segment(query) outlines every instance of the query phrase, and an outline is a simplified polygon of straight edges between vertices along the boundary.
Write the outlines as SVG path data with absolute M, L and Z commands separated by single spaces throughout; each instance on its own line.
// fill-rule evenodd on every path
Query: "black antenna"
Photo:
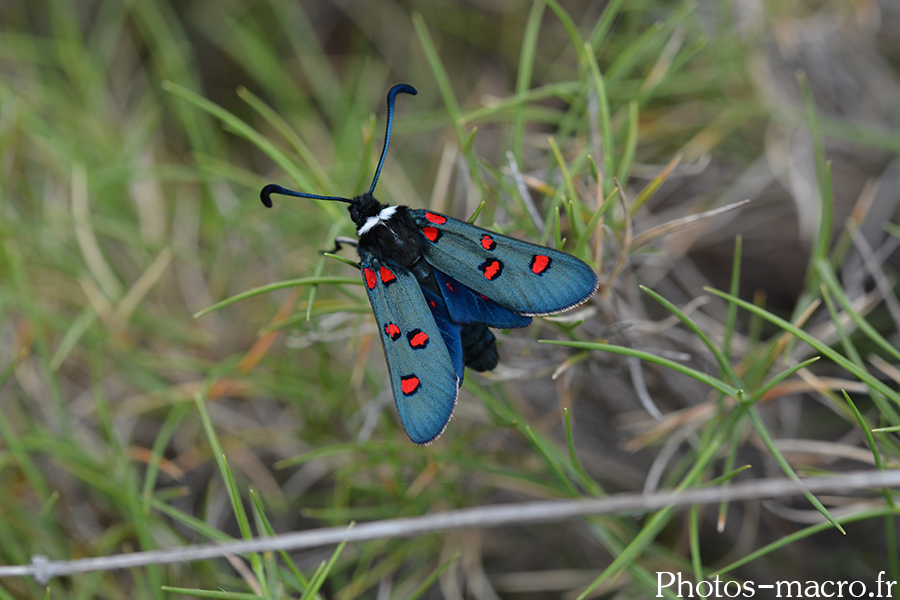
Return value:
M 399 83 L 392 86 L 387 95 L 387 103 L 388 107 L 385 139 L 379 162 L 371 185 L 367 193 L 373 194 L 385 160 L 390 141 L 395 102 L 396 96 L 400 93 L 405 93 L 411 95 L 416 95 L 417 91 L 413 86 L 403 83 Z M 276 184 L 268 184 L 260 192 L 261 202 L 270 209 L 273 205 L 270 195 L 277 194 L 305 198 L 350 203 L 354 203 L 351 199 L 333 196 L 326 196 L 304 193 L 288 189 Z
M 387 95 L 387 103 L 388 107 L 385 138 L 383 148 L 378 165 L 372 183 L 368 192 L 369 194 L 373 193 L 380 175 L 386 156 L 390 141 L 394 109 L 395 97 L 400 93 L 405 93 L 411 95 L 417 95 L 417 91 L 413 86 L 403 83 L 399 83 L 392 86 Z
M 271 198 L 271 194 L 277 194 L 305 198 L 334 201 L 338 201 L 347 203 L 351 203 L 351 200 L 343 197 L 324 196 L 304 193 L 288 189 L 276 184 L 268 184 L 261 190 L 260 194 L 261 202 L 270 209 L 273 205 Z

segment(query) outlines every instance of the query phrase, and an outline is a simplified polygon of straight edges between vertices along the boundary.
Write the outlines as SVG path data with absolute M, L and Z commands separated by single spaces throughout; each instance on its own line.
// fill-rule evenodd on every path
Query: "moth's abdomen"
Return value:
M 498 365 L 499 358 L 493 333 L 484 324 L 476 323 L 463 326 L 461 333 L 461 338 L 465 365 L 473 370 L 480 372 L 491 371 Z

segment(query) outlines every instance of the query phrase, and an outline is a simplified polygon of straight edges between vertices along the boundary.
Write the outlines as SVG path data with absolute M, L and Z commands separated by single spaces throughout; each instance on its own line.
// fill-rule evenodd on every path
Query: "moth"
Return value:
M 382 203 L 373 196 L 390 142 L 395 100 L 398 93 L 417 95 L 416 88 L 401 82 L 393 86 L 387 94 L 387 125 L 382 153 L 369 191 L 353 198 L 316 195 L 290 190 L 275 184 L 265 185 L 260 194 L 263 205 L 272 207 L 271 194 L 347 203 L 350 216 L 356 227 L 359 265 L 381 338 L 400 421 L 412 443 L 428 445 L 443 433 L 456 405 L 465 367 L 482 372 L 494 369 L 499 361 L 494 334 L 488 328 L 521 328 L 531 323 L 533 316 L 563 312 L 585 302 L 598 288 L 597 275 L 589 265 L 566 253 L 503 235 L 436 212 Z

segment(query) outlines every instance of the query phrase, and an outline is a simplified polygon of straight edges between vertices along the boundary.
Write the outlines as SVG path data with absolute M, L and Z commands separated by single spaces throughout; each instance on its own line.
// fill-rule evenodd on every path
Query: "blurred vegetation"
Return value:
M 38 553 L 59 561 L 498 503 L 703 485 L 719 478 L 758 479 L 894 466 L 900 454 L 894 434 L 869 430 L 898 426 L 896 268 L 900 84 L 900 8 L 889 0 L 633 2 L 371 2 L 35 0 L 0 4 L 0 563 L 22 564 Z M 246 557 L 52 580 L 47 598 L 174 598 L 162 586 L 286 597 L 457 598 L 650 597 L 659 571 L 769 583 L 774 580 L 900 579 L 891 493 L 882 502 L 844 497 L 749 502 L 694 510 L 386 540 L 271 557 Z M 466 219 L 484 203 L 478 224 L 565 249 L 596 265 L 603 284 L 593 301 L 564 318 L 541 319 L 525 331 L 499 332 L 501 366 L 483 377 L 470 372 L 449 429 L 427 449 L 411 445 L 399 426 L 367 303 L 353 268 L 320 253 L 354 230 L 343 206 L 285 199 L 265 211 L 257 193 L 270 180 L 311 193 L 351 196 L 367 188 L 382 141 L 385 92 L 397 80 L 414 84 L 420 95 L 399 99 L 391 149 L 377 194 L 385 202 L 431 207 Z M 288 287 L 232 303 L 195 319 L 195 313 L 253 288 L 307 276 L 323 276 L 328 284 Z M 46 592 L 26 578 L 0 580 L 0 599 L 42 597 Z M 746 199 L 751 203 L 713 218 L 678 221 Z M 706 285 L 752 302 L 739 309 Z M 845 536 L 822 516 L 842 522 Z

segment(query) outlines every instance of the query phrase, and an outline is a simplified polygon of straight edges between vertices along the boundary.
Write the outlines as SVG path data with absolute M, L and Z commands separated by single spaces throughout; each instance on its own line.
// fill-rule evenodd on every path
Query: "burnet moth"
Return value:
M 416 88 L 402 83 L 394 85 L 387 94 L 387 125 L 382 153 L 369 191 L 352 199 L 303 193 L 270 184 L 261 189 L 261 200 L 266 207 L 272 207 L 271 194 L 277 194 L 346 203 L 358 235 L 357 247 L 364 284 L 373 309 L 389 369 L 395 401 L 403 428 L 414 444 L 427 445 L 443 433 L 454 409 L 466 366 L 480 372 L 494 369 L 499 361 L 494 335 L 488 328 L 518 328 L 527 326 L 534 316 L 562 312 L 585 302 L 596 290 L 599 282 L 593 269 L 579 259 L 558 250 L 528 243 L 432 211 L 382 204 L 373 195 L 389 146 L 396 95 L 401 93 L 416 95 Z

